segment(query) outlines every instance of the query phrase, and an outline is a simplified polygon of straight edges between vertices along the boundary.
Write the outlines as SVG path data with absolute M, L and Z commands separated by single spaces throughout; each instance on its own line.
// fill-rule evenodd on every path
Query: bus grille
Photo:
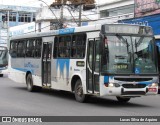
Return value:
M 153 79 L 154 78 L 119 78 L 115 77 L 114 79 L 120 81 L 126 81 L 131 82 L 138 81 L 136 82 L 149 81 Z
M 145 88 L 146 86 L 146 84 L 123 84 L 122 86 L 125 88 Z
M 126 91 L 128 92 L 123 92 L 122 95 L 145 95 L 146 93 L 147 92 L 141 91 L 133 91 L 135 92 L 131 91 Z

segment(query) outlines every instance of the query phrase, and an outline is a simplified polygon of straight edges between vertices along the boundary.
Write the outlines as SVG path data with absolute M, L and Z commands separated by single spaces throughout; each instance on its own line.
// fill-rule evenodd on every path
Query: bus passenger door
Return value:
M 87 90 L 88 92 L 93 94 L 95 93 L 99 93 L 99 78 L 100 74 L 99 76 L 100 72 L 99 74 L 100 70 L 100 52 L 99 54 L 100 46 L 100 42 L 99 38 L 94 38 L 96 39 L 89 39 L 88 45 L 87 62 L 87 78 L 86 76 L 87 80 Z
M 42 59 L 42 86 L 51 87 L 51 61 L 52 47 L 52 43 L 48 42 L 44 42 L 43 44 Z

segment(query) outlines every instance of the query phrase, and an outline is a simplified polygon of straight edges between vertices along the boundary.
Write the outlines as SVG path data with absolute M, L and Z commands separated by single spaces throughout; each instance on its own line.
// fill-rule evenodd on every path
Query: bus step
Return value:
M 88 94 L 89 94 L 97 96 L 100 94 L 98 91 L 94 91 L 94 95 L 92 92 L 93 91 L 88 90 Z
M 45 83 L 41 85 L 43 86 L 41 87 L 46 88 L 51 88 L 51 84 L 47 84 Z

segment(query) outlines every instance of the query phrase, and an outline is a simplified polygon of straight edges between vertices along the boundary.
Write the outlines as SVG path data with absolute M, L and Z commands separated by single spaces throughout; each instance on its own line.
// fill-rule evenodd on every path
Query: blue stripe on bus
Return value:
M 69 78 L 69 69 L 70 63 L 70 59 L 57 59 L 56 66 L 56 68 L 57 72 L 59 68 L 60 72 L 58 73 L 61 73 L 56 75 L 60 75 L 61 77 L 61 75 L 65 77 L 65 78 Z M 65 73 L 66 73 L 66 74 L 65 75 Z
M 149 82 L 138 82 L 138 84 L 144 84 L 148 85 L 153 83 L 153 81 Z
M 108 84 L 109 83 L 109 79 L 113 79 L 115 77 L 111 76 L 104 76 L 104 84 Z M 152 82 L 157 82 L 155 81 L 143 81 L 141 82 L 135 82 L 138 84 L 144 84 L 148 85 L 154 83 Z M 125 82 L 127 82 L 126 80 Z
M 34 70 L 30 70 L 22 68 L 14 68 L 12 69 L 18 70 L 24 72 L 30 71 L 33 75 L 34 74 Z
M 68 28 L 64 29 L 60 29 L 59 32 L 60 35 L 67 34 L 74 33 L 75 29 L 76 28 Z
M 109 82 L 109 76 L 104 76 L 104 84 L 108 84 Z

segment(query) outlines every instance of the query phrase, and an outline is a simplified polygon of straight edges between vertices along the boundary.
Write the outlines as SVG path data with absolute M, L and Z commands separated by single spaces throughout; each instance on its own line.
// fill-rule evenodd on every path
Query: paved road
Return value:
M 43 89 L 42 92 L 35 93 L 29 92 L 26 90 L 26 86 L 23 84 L 16 83 L 7 78 L 7 75 L 3 76 L 5 77 L 0 77 L 0 116 L 34 116 L 160 116 L 160 95 L 145 97 L 131 99 L 129 103 L 125 104 L 118 103 L 116 99 L 106 98 L 105 99 L 93 97 L 89 99 L 88 103 L 79 103 L 75 101 L 74 96 L 72 93 L 58 91 L 48 90 Z M 86 124 L 90 124 L 92 123 L 88 123 Z

